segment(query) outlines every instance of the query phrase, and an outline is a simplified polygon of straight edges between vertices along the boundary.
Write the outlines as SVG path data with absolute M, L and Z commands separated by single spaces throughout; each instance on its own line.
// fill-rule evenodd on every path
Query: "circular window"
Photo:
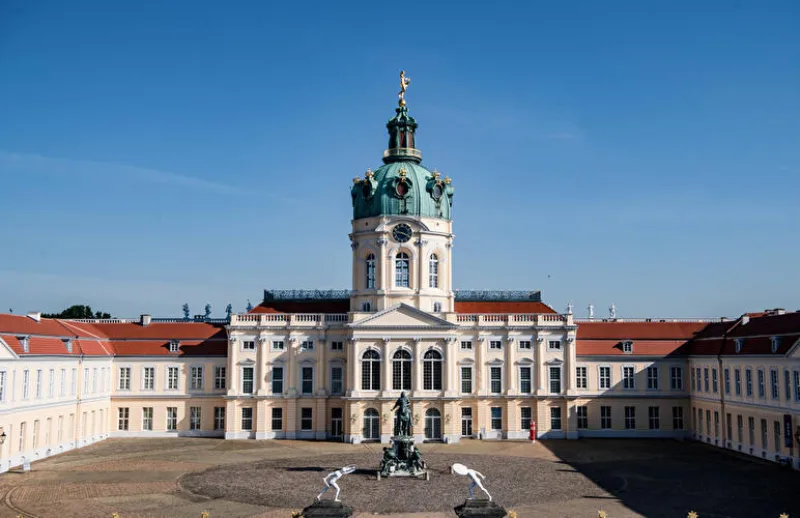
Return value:
M 442 196 L 443 190 L 441 185 L 437 183 L 438 184 L 435 184 L 432 190 L 432 194 L 433 198 L 438 200 Z
M 404 182 L 399 182 L 396 187 L 396 192 L 399 196 L 403 197 L 404 196 L 408 193 L 408 184 Z
M 411 227 L 406 224 L 402 223 L 396 226 L 395 226 L 392 232 L 392 235 L 395 241 L 402 243 L 407 242 L 412 236 L 412 231 Z

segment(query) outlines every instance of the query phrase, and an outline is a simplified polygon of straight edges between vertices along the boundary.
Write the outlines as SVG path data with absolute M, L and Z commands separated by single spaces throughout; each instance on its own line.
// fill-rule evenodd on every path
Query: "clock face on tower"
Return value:
M 401 223 L 394 227 L 392 234 L 393 239 L 398 242 L 403 243 L 407 242 L 412 236 L 412 229 L 406 223 Z

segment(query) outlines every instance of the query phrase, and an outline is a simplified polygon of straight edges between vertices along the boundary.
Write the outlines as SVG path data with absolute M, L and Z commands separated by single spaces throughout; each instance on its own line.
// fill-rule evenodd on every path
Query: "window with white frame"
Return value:
M 308 395 L 313 393 L 313 367 L 301 367 L 301 389 L 302 394 Z
M 755 421 L 754 417 L 748 417 L 749 445 L 754 446 L 755 444 Z
M 785 368 L 784 373 L 785 397 L 787 402 L 791 401 L 792 397 L 791 380 L 790 371 Z
M 549 388 L 551 394 L 561 394 L 561 368 L 552 366 L 549 369 Z
M 501 367 L 490 367 L 490 392 L 493 394 L 500 394 L 502 391 L 502 371 Z
M 279 366 L 273 366 L 271 370 L 271 388 L 272 394 L 278 395 L 283 394 L 284 390 L 284 371 L 283 367 Z
M 38 369 L 36 375 L 36 387 L 35 394 L 37 399 L 40 399 L 42 396 L 42 385 L 43 371 L 40 369 Z M 87 388 L 84 392 L 88 392 L 88 374 L 87 374 L 86 379 L 87 383 Z M 86 369 L 87 372 L 88 373 L 88 369 Z
M 438 258 L 436 254 L 431 254 L 429 261 L 429 287 L 434 288 L 438 288 L 438 282 L 439 262 Z
M 332 341 L 331 344 L 331 350 L 334 351 L 343 351 L 343 341 Z
M 66 395 L 66 387 L 67 373 L 66 369 L 61 369 L 60 374 L 60 388 L 59 395 L 63 397 L 64 396 Z M 105 373 L 105 368 L 104 371 Z
M 255 351 L 256 349 L 256 342 L 253 340 L 244 340 L 240 343 L 242 343 L 242 350 L 245 351 Z
M 588 384 L 587 367 L 583 366 L 577 366 L 576 369 L 576 388 L 580 389 L 584 389 L 588 388 Z
M 560 350 L 561 348 L 561 341 L 559 340 L 552 340 L 548 341 L 548 349 L 551 350 Z
M 710 386 L 709 382 L 710 380 L 709 375 L 709 371 L 708 367 L 704 367 L 703 370 L 703 379 L 704 391 L 706 392 L 710 392 Z
M 84 394 L 89 394 L 90 384 L 89 368 L 84 368 L 84 372 L 83 377 L 84 385 L 83 390 Z M 40 391 L 38 385 L 37 387 L 37 398 L 40 394 L 39 393 Z M 38 372 L 41 373 L 41 371 Z
M 550 422 L 552 430 L 562 430 L 562 422 L 561 407 L 550 407 Z
M 368 349 L 363 353 L 361 362 L 362 378 L 362 390 L 369 391 L 376 391 L 380 390 L 381 376 L 380 378 L 381 365 L 381 361 L 379 353 L 372 349 Z
M 737 434 L 738 442 L 741 443 L 743 442 L 743 419 L 742 415 L 737 415 Z
M 201 366 L 192 366 L 190 370 L 190 390 L 197 391 L 202 391 L 204 386 L 204 368 Z
M 49 384 L 48 391 L 48 397 L 54 397 L 55 393 L 55 369 L 50 369 L 49 371 L 48 386 Z M 0 398 L 1 401 L 3 399 L 1 398 Z
M 252 430 L 253 422 L 253 408 L 249 407 L 241 408 L 241 429 L 244 431 L 248 431 Z
M 491 407 L 490 412 L 491 418 L 490 422 L 491 430 L 496 431 L 502 430 L 502 407 Z
M 532 345 L 530 340 L 521 340 L 517 343 L 519 344 L 519 349 L 522 350 L 530 350 L 532 349 Z
M 723 372 L 724 393 L 728 395 L 731 393 L 730 388 L 730 370 L 729 368 L 725 368 Z
M 178 390 L 179 386 L 179 368 L 174 366 L 168 366 L 167 369 L 167 390 Z
M 624 406 L 625 420 L 625 429 L 636 429 L 635 414 L 635 407 L 631 406 Z
M 800 402 L 800 371 L 795 370 L 793 373 L 794 381 L 794 400 Z
M 399 252 L 395 258 L 395 287 L 409 287 L 409 255 L 403 252 Z
M 225 407 L 214 407 L 214 430 L 225 430 Z
M 623 366 L 622 370 L 623 378 L 623 389 L 635 389 L 635 371 L 633 366 Z
M 26 369 L 23 372 L 23 385 L 22 398 L 23 400 L 28 399 L 29 395 L 29 385 L 30 371 Z
M 227 368 L 224 366 L 215 366 L 214 375 L 214 390 L 223 390 L 227 388 L 227 379 L 226 381 Z
M 759 369 L 757 372 L 758 376 L 758 394 L 759 398 L 766 398 L 765 383 L 765 375 L 764 371 Z
M 155 367 L 142 367 L 143 374 L 142 378 L 143 382 L 143 390 L 155 390 Z
M 442 390 L 442 354 L 435 350 L 427 350 L 423 357 L 423 390 Z
M 623 341 L 622 343 L 622 347 L 623 353 L 630 354 L 633 352 L 633 342 L 631 341 Z
M 339 365 L 334 365 L 331 369 L 331 394 L 337 395 L 344 393 L 343 376 L 343 367 Z
M 361 303 L 361 311 L 364 312 L 371 312 L 371 302 L 367 301 Z
M 468 366 L 461 366 L 461 394 L 468 394 L 472 393 L 472 367 Z
M 520 382 L 520 393 L 525 394 L 530 394 L 532 391 L 532 370 L 530 366 L 523 366 L 519 368 Z
M 190 407 L 190 430 L 201 430 L 201 407 L 197 407 L 193 406 L 194 407 Z
M 276 351 L 283 351 L 285 348 L 285 342 L 281 340 L 273 340 L 271 343 L 271 350 Z
M 611 366 L 600 366 L 599 369 L 599 389 L 611 389 Z
M 392 386 L 393 390 L 411 390 L 411 372 L 412 368 L 411 355 L 408 351 L 401 349 L 394 353 L 392 361 L 392 372 L 393 370 Z
M 142 407 L 142 430 L 149 431 L 153 431 L 153 407 Z
M 167 431 L 176 431 L 178 427 L 177 425 L 178 421 L 177 412 L 177 407 L 166 407 L 166 427 Z
M 313 430 L 313 408 L 309 407 L 302 407 L 301 410 L 301 431 L 308 431 Z
M 672 406 L 673 425 L 673 429 L 678 430 L 683 430 L 684 428 L 683 411 L 683 407 L 679 406 Z
M 656 406 L 648 406 L 648 412 L 649 430 L 660 430 L 660 407 Z
M 98 369 L 93 367 L 92 372 L 92 393 L 97 393 L 98 375 Z
M 366 289 L 374 289 L 375 287 L 376 270 L 375 255 L 371 253 L 366 256 Z
M 588 429 L 588 406 L 576 406 L 577 426 L 578 429 Z
M 490 340 L 489 343 L 489 349 L 492 350 L 501 350 L 502 348 L 502 341 L 498 340 Z
M 520 420 L 521 430 L 525 431 L 530 429 L 530 425 L 532 418 L 532 411 L 531 407 L 520 407 Z
M 775 369 L 771 369 L 770 374 L 771 396 L 772 399 L 777 400 L 779 399 L 779 380 L 778 371 Z
M 746 387 L 746 395 L 748 396 L 752 396 L 753 394 L 753 387 L 752 370 L 750 369 L 746 369 L 745 371 Z
M 128 407 L 119 407 L 118 410 L 118 430 L 123 431 L 127 431 L 129 428 L 129 421 L 130 413 Z
M 7 371 L 1 369 L 0 374 L 0 402 L 6 402 L 6 390 Z
M 702 382 L 701 369 L 702 368 L 698 367 L 695 369 L 696 375 L 697 390 L 698 392 L 702 390 Z
M 254 367 L 242 367 L 242 394 L 253 394 L 254 390 Z
M 275 431 L 280 431 L 283 427 L 283 415 L 282 408 L 274 407 L 273 406 L 271 414 L 271 429 Z
M 460 342 L 461 346 L 461 350 L 471 350 L 473 349 L 473 345 L 472 341 L 462 341 Z
M 118 386 L 118 390 L 130 390 L 131 378 L 131 367 L 121 367 L 118 370 L 119 375 Z
M 300 350 L 303 351 L 313 351 L 314 349 L 314 341 L 312 340 L 305 340 L 301 342 L 301 345 Z
M 611 410 L 611 406 L 600 406 L 601 416 L 601 421 L 600 425 L 601 429 L 612 429 Z
M 771 352 L 775 353 L 776 352 L 780 344 L 780 337 L 771 337 Z
M 670 386 L 672 390 L 683 390 L 683 369 L 680 367 L 676 367 L 674 366 L 670 368 L 670 376 L 671 384 Z
M 735 369 L 734 373 L 735 375 L 735 395 L 740 396 L 742 392 L 741 387 L 741 373 L 740 369 Z
M 441 302 L 434 302 L 433 305 L 433 312 L 438 313 L 442 311 L 442 306 Z
M 171 340 L 169 343 L 169 352 L 171 353 L 175 353 L 179 352 L 179 341 L 175 340 Z
M 657 390 L 659 387 L 659 371 L 657 366 L 650 366 L 646 368 L 647 385 L 648 390 Z
M 712 368 L 712 392 L 714 393 L 718 393 L 718 375 L 717 370 L 716 368 Z

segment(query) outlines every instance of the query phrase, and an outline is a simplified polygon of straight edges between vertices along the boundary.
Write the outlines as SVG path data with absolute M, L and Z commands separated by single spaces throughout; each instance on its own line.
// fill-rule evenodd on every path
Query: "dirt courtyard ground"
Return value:
M 781 512 L 800 517 L 800 475 L 771 464 L 716 450 L 698 443 L 649 440 L 596 440 L 529 442 L 465 441 L 457 445 L 425 444 L 421 448 L 432 471 L 431 482 L 394 479 L 377 481 L 371 473 L 380 460 L 381 446 L 299 441 L 231 441 L 181 438 L 177 439 L 112 439 L 33 464 L 31 473 L 11 472 L 0 476 L 0 517 L 109 518 L 114 511 L 124 518 L 199 518 L 204 510 L 213 518 L 284 518 L 312 502 L 326 473 L 346 463 L 357 463 L 359 471 L 340 480 L 343 501 L 356 509 L 359 518 L 380 514 L 397 518 L 454 518 L 451 508 L 467 496 L 468 480 L 449 474 L 449 464 L 459 460 L 487 475 L 486 486 L 500 505 L 517 512 L 519 517 L 595 517 L 601 508 L 611 517 L 683 517 L 692 509 L 702 517 L 777 517 Z M 400 492 L 408 492 L 406 504 L 396 502 Z

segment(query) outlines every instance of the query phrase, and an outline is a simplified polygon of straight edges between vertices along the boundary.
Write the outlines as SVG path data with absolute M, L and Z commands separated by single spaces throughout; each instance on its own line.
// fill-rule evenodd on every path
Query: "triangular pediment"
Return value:
M 795 359 L 800 359 L 800 339 L 796 339 L 792 338 L 792 345 L 790 345 L 787 351 L 787 357 Z M 789 337 L 782 337 L 783 340 L 789 339 Z
M 406 304 L 399 304 L 358 321 L 349 325 L 354 328 L 455 328 L 457 325 Z

